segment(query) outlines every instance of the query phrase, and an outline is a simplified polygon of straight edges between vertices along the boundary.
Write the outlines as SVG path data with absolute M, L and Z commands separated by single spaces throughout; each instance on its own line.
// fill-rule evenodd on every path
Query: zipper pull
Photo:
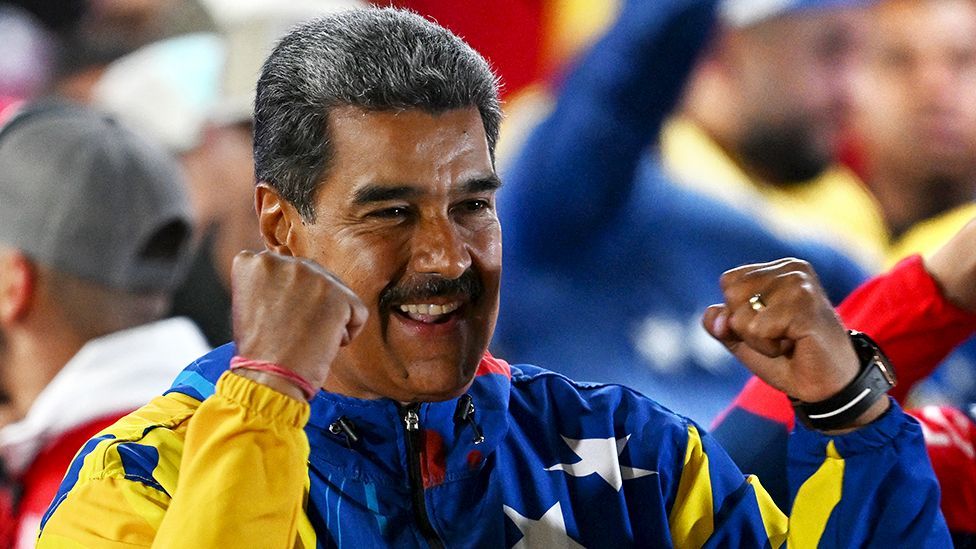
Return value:
M 468 394 L 464 394 L 459 400 L 454 416 L 455 423 L 466 423 L 470 425 L 474 433 L 472 441 L 475 445 L 483 443 L 485 438 L 480 428 L 475 419 L 475 414 L 476 410 L 472 397 Z
M 342 435 L 345 437 L 347 444 L 350 448 L 353 443 L 359 443 L 359 437 L 355 430 L 355 426 L 352 421 L 345 416 L 340 416 L 336 421 L 329 425 L 328 430 L 334 435 Z
M 415 432 L 419 430 L 419 416 L 415 408 L 407 409 L 403 419 L 405 424 L 405 427 L 408 432 Z

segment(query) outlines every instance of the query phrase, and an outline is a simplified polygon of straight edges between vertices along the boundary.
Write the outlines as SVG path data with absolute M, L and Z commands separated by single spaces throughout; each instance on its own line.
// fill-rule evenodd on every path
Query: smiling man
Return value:
M 886 398 L 882 366 L 874 357 L 856 353 L 808 265 L 794 259 L 741 267 L 722 276 L 725 302 L 706 310 L 706 328 L 763 379 L 797 398 L 800 417 L 826 432 L 800 428 L 792 446 L 797 490 L 789 525 L 756 480 L 742 476 L 715 442 L 696 425 L 623 386 L 580 384 L 533 366 L 508 364 L 486 353 L 498 312 L 502 236 L 495 209 L 493 151 L 500 117 L 496 81 L 485 61 L 451 33 L 407 11 L 371 9 L 326 18 L 294 29 L 272 53 L 259 79 L 255 117 L 256 205 L 267 252 L 239 254 L 234 267 L 234 342 L 204 356 L 181 373 L 171 390 L 92 439 L 81 449 L 43 523 L 38 546 L 279 547 L 402 547 L 757 546 L 825 542 L 849 547 L 897 540 L 916 547 L 947 541 L 935 481 L 924 455 L 920 429 Z M 709 15 L 714 2 L 667 2 L 664 16 Z
M 328 269 L 364 301 L 372 319 L 340 358 L 349 366 L 331 369 L 325 385 L 335 392 L 364 399 L 389 398 L 403 402 L 450 399 L 459 396 L 470 382 L 488 344 L 497 314 L 501 265 L 500 228 L 493 206 L 494 191 L 499 187 L 486 142 L 484 124 L 476 106 L 431 113 L 418 109 L 373 112 L 347 105 L 333 110 L 328 121 L 333 155 L 327 177 L 314 196 L 307 214 L 267 183 L 260 184 L 256 192 L 261 225 L 270 251 L 283 255 L 311 258 Z

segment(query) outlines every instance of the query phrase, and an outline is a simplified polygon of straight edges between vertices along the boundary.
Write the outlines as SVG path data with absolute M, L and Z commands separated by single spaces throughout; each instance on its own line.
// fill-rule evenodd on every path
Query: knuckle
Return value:
M 789 284 L 796 286 L 807 284 L 810 278 L 808 273 L 800 270 L 791 270 L 780 275 L 779 276 L 780 279 L 785 281 Z
M 755 286 L 754 284 L 738 284 L 730 286 L 724 290 L 727 302 L 730 306 L 735 307 L 746 303 L 749 298 L 756 293 Z
M 736 334 L 743 335 L 749 333 L 749 328 L 751 321 L 746 315 L 733 313 L 728 320 L 729 326 Z
M 786 258 L 785 266 L 792 270 L 801 271 L 807 273 L 812 272 L 812 267 L 809 262 L 805 260 L 793 257 L 789 257 L 791 258 Z
M 747 329 L 748 333 L 752 334 L 753 336 L 763 338 L 768 336 L 769 326 L 760 316 L 756 315 L 748 322 Z
M 814 288 L 810 274 L 806 272 L 798 270 L 792 270 L 779 275 L 777 278 L 778 283 L 786 294 L 794 297 L 804 293 L 810 293 Z
M 749 331 L 755 337 L 766 339 L 774 339 L 779 337 L 783 331 L 783 319 L 781 315 L 776 314 L 776 311 L 771 311 L 772 314 L 754 315 L 749 325 Z
M 744 267 L 738 267 L 733 269 L 727 270 L 720 275 L 719 281 L 720 287 L 724 290 L 730 288 L 739 278 L 742 274 Z

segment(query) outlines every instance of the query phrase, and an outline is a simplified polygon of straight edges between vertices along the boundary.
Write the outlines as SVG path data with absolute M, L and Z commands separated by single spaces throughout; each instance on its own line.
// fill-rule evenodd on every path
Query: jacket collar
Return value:
M 363 400 L 321 390 L 312 401 L 310 419 L 305 429 L 311 446 L 310 464 L 315 469 L 328 469 L 331 473 L 379 484 L 402 481 L 405 477 L 407 444 L 404 417 L 407 409 L 391 399 Z M 424 456 L 422 467 L 425 487 L 433 486 L 476 470 L 498 445 L 508 431 L 508 408 L 511 385 L 511 370 L 509 364 L 486 353 L 479 364 L 474 381 L 466 394 L 475 408 L 469 419 L 461 419 L 458 409 L 465 396 L 447 401 L 419 404 L 415 409 L 419 422 L 419 440 Z M 180 374 L 168 392 L 177 392 L 202 400 L 213 394 L 217 379 L 226 370 L 236 350 L 233 344 L 227 344 L 198 359 Z M 478 442 L 478 433 L 485 438 Z

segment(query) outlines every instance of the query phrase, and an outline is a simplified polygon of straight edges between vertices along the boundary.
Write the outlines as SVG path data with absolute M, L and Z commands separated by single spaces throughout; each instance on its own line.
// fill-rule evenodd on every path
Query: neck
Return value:
M 34 402 L 43 390 L 74 355 L 85 345 L 82 339 L 61 331 L 55 332 L 43 330 L 33 333 L 17 332 L 5 334 L 6 339 L 1 357 L 3 389 L 7 392 L 10 400 L 3 415 L 0 419 L 1 424 L 21 419 L 27 414 Z

